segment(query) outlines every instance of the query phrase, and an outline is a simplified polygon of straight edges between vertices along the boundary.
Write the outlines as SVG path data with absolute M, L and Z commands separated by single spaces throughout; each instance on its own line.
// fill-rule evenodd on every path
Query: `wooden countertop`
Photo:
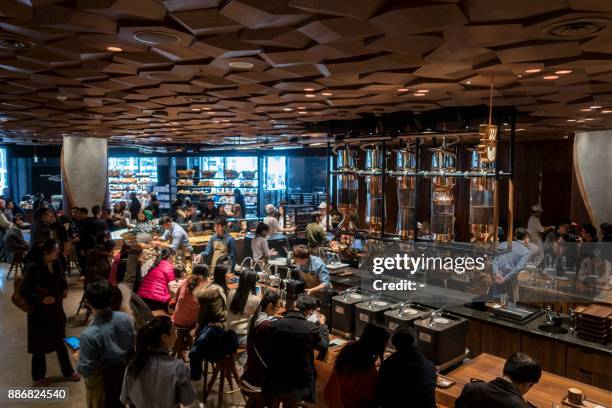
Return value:
M 605 404 L 612 408 L 612 392 L 608 391 L 572 380 L 547 372 L 543 370 L 541 380 L 524 396 L 530 403 L 538 407 L 550 407 L 554 401 L 561 406 L 561 401 L 567 393 L 568 388 L 573 387 L 580 388 L 590 400 Z M 437 389 L 437 402 L 447 406 L 454 406 L 454 402 L 460 394 L 462 389 L 473 377 L 485 381 L 490 381 L 502 375 L 504 359 L 489 354 L 483 353 L 444 376 L 457 382 L 448 389 Z

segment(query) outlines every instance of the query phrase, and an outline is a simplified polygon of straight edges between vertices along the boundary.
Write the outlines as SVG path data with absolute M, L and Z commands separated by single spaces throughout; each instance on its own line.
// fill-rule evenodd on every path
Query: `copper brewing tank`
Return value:
M 413 232 L 413 225 L 415 209 L 415 195 L 416 179 L 415 175 L 416 163 L 416 158 L 414 153 L 408 148 L 394 151 L 396 168 L 395 171 L 388 171 L 389 175 L 396 178 L 398 205 L 398 209 L 396 229 L 396 234 L 402 239 L 411 239 Z
M 338 144 L 332 149 L 336 157 L 336 174 L 337 180 L 336 193 L 337 201 L 336 205 L 338 210 L 343 216 L 339 225 L 339 229 L 354 230 L 355 226 L 351 218 L 352 214 L 357 210 L 358 200 L 358 184 L 357 171 L 355 163 L 355 153 L 349 144 Z
M 454 213 L 455 209 L 454 200 L 454 191 L 455 181 L 453 177 L 445 177 L 444 172 L 455 172 L 456 154 L 442 148 L 430 148 L 432 155 L 432 172 L 440 172 L 440 176 L 432 176 L 431 218 L 431 231 L 434 241 L 439 242 L 449 242 L 453 240 L 454 236 Z
M 366 212 L 365 219 L 370 233 L 378 233 L 382 231 L 382 218 L 385 210 L 383 207 L 383 196 L 384 192 L 383 179 L 384 156 L 381 143 L 371 143 L 360 146 L 365 153 L 364 171 L 360 173 L 365 176 L 366 192 Z

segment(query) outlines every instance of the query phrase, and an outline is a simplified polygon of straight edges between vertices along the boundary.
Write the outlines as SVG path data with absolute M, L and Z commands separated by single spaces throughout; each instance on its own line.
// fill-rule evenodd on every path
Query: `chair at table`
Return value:
M 12 255 L 12 259 L 6 278 L 8 281 L 12 272 L 16 278 L 18 273 L 24 274 L 23 273 L 23 266 L 24 252 L 18 251 L 19 252 L 14 252 Z

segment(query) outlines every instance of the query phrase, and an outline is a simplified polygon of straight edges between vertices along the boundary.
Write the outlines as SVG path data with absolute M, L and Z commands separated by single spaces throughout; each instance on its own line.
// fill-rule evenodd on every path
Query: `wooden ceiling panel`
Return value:
M 612 115 L 588 113 L 594 120 L 571 124 L 564 119 L 576 119 L 581 108 L 598 104 L 612 110 L 612 2 L 605 0 L 443 0 L 412 1 L 384 0 L 60 0 L 0 0 L 0 130 L 0 137 L 24 140 L 36 133 L 38 138 L 57 139 L 64 133 L 114 137 L 113 142 L 148 143 L 200 143 L 203 139 L 215 143 L 237 137 L 287 138 L 301 135 L 312 122 L 358 118 L 364 115 L 488 104 L 488 89 L 493 78 L 496 106 L 516 106 L 521 126 L 537 132 L 612 127 Z

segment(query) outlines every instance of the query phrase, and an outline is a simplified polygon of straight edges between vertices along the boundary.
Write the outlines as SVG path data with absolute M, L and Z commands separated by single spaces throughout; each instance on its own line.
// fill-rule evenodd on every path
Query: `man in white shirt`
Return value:
M 267 216 L 263 220 L 264 223 L 269 226 L 269 234 L 288 232 L 292 232 L 296 228 L 282 228 L 278 220 L 274 215 L 277 209 L 272 204 L 268 204 L 265 208 Z
M 554 226 L 544 227 L 541 223 L 540 219 L 543 212 L 543 209 L 540 203 L 538 203 L 532 206 L 532 215 L 529 217 L 527 227 L 530 239 L 529 244 L 529 249 L 531 253 L 532 260 L 536 265 L 540 264 L 544 257 L 544 253 L 542 239 L 542 234 L 547 231 L 554 228 Z
M 330 229 L 332 228 L 332 223 L 331 218 L 327 211 L 328 207 L 326 202 L 321 202 L 318 207 L 320 214 L 321 214 L 319 223 L 323 228 L 326 232 Z

